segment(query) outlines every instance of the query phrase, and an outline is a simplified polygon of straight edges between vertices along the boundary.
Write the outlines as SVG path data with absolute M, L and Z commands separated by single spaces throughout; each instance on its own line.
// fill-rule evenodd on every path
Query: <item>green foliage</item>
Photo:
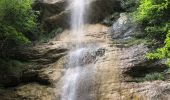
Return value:
M 133 13 L 133 17 L 135 21 L 136 22 L 142 25 L 147 35 L 146 35 L 147 37 L 159 42 L 159 43 L 163 43 L 164 40 L 164 46 L 161 48 L 156 49 L 156 51 L 155 52 L 146 54 L 146 57 L 149 59 L 166 59 L 166 63 L 169 67 L 170 65 L 170 31 L 167 30 L 170 30 L 170 13 L 169 15 L 170 9 L 170 1 L 168 0 L 140 0 L 140 4 L 136 11 L 134 12 Z
M 140 4 L 136 11 L 133 14 L 135 21 L 142 24 L 144 26 L 145 30 L 146 31 L 148 36 L 151 37 L 155 38 L 159 40 L 162 39 L 162 41 L 165 37 L 167 32 L 170 27 L 170 14 L 167 13 L 170 11 L 170 4 L 169 0 L 140 0 Z
M 136 12 L 134 13 L 136 13 L 135 16 L 136 21 L 141 22 L 150 21 L 148 22 L 154 23 L 153 19 L 154 20 L 157 21 L 159 18 L 163 16 L 168 7 L 168 2 L 169 4 L 168 0 L 140 0 L 140 5 Z
M 164 47 L 160 48 L 157 49 L 156 52 L 152 53 L 149 53 L 145 56 L 149 59 L 166 59 L 166 63 L 170 68 L 170 30 L 169 30 L 166 36 L 166 38 L 164 44 L 165 44 Z
M 32 4 L 32 0 L 1 0 L 0 3 L 0 26 L 6 28 L 2 28 L 0 32 L 2 34 L 7 34 L 5 33 L 12 34 L 14 33 L 12 32 L 19 34 L 20 37 L 18 41 L 20 40 L 21 36 L 23 36 L 23 38 L 29 37 L 29 33 L 35 33 L 37 29 L 37 25 L 36 21 L 37 15 L 35 11 L 33 11 L 31 6 Z M 8 36 L 10 35 L 5 35 Z M 16 34 L 15 36 L 17 36 Z M 6 38 L 8 38 L 7 36 Z M 15 40 L 17 40 L 16 38 Z M 21 35 L 22 34 L 24 35 Z
M 159 80 L 165 80 L 165 74 L 160 73 L 156 72 L 154 72 L 152 73 L 146 74 L 144 77 L 140 78 L 136 78 L 135 81 L 138 82 L 152 81 Z
M 29 40 L 20 32 L 19 32 L 14 28 L 10 26 L 8 26 L 0 25 L 0 30 L 1 34 L 0 32 L 1 45 L 3 41 L 3 43 L 5 43 L 9 42 L 14 43 L 24 44 L 29 42 Z
M 152 74 L 147 74 L 144 78 L 143 80 L 145 81 L 149 81 L 160 80 L 164 80 L 165 78 L 163 74 L 159 73 L 150 73 Z
M 154 42 L 146 38 L 142 39 L 143 38 L 138 38 L 134 36 L 134 37 L 121 40 L 115 40 L 113 41 L 115 45 L 116 44 L 122 44 L 126 47 L 131 47 L 129 46 L 137 45 L 142 43 L 148 45 L 154 44 L 151 42 Z
M 53 29 L 50 33 L 41 35 L 40 42 L 41 43 L 46 43 L 50 41 L 48 40 L 54 37 L 58 34 L 64 31 L 63 30 L 62 28 L 55 28 L 57 29 Z
M 170 74 L 170 69 L 169 67 L 166 71 L 166 74 Z
M 12 48 L 16 46 L 30 43 L 30 40 L 33 35 L 37 33 L 37 21 L 36 23 L 37 17 L 37 13 L 34 11 L 33 11 L 31 6 L 33 2 L 32 0 L 0 0 L 0 52 L 3 54 L 0 54 L 0 56 L 1 56 L 7 52 Z
M 1 8 L 0 11 L 0 17 L 1 21 L 0 19 L 1 24 L 3 24 L 14 27 L 18 31 L 22 32 L 23 33 L 28 32 L 34 30 L 34 29 L 36 26 L 36 15 L 34 11 L 33 11 L 31 7 L 32 1 L 33 0 L 9 0 L 11 1 L 7 0 L 1 0 L 0 3 Z
M 1 72 L 2 72 L 2 69 L 3 71 L 3 73 L 0 74 L 2 75 L 4 73 L 4 74 L 8 74 L 12 75 L 19 76 L 21 75 L 21 71 L 22 71 L 25 65 L 25 64 L 21 62 L 16 60 L 7 59 L 3 60 L 5 59 L 0 59 L 0 68 Z

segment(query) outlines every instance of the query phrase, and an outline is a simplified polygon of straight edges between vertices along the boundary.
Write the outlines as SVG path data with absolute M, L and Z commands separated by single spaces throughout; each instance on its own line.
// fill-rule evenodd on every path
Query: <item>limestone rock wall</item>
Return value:
M 95 72 L 93 77 L 90 77 L 91 81 L 89 83 L 91 87 L 89 90 L 90 96 L 93 98 L 89 100 L 170 100 L 170 81 L 159 81 L 138 83 L 133 81 L 132 83 L 133 77 L 127 73 L 132 73 L 136 67 L 145 67 L 151 65 L 156 62 L 152 62 L 148 63 L 144 55 L 149 49 L 146 44 L 142 42 L 126 46 L 120 42 L 113 42 L 115 41 L 124 40 L 133 38 L 133 33 L 138 29 L 132 29 L 134 28 L 129 19 L 126 14 L 120 14 L 120 18 L 116 21 L 112 27 L 108 27 L 100 24 L 89 24 L 84 27 L 84 30 L 86 30 L 85 38 L 82 39 L 82 44 L 90 44 L 92 43 L 96 45 L 100 48 L 95 53 L 95 57 L 87 52 L 86 55 L 88 56 L 86 59 L 82 58 L 84 60 L 89 62 L 81 62 L 84 63 L 94 63 Z M 33 64 L 26 69 L 28 70 L 23 70 L 21 78 L 19 77 L 22 81 L 18 82 L 17 86 L 9 87 L 11 88 L 0 89 L 0 98 L 3 100 L 60 100 L 61 95 L 62 85 L 61 80 L 66 71 L 67 54 L 71 48 L 75 46 L 71 39 L 75 39 L 69 35 L 70 31 L 71 30 L 67 29 L 57 36 L 48 43 L 38 45 L 33 48 L 28 48 L 24 50 L 19 51 L 20 57 L 22 57 L 17 59 L 27 59 L 31 62 L 37 63 L 35 65 Z M 43 7 L 48 11 L 44 11 L 44 17 L 43 15 L 44 22 L 49 28 L 48 24 L 61 25 L 68 25 L 68 22 L 66 23 L 63 21 L 69 21 L 63 17 L 69 15 L 69 10 L 65 10 L 66 1 L 62 0 L 58 0 L 53 3 L 53 0 L 49 0 L 45 2 L 41 2 Z M 103 19 L 108 14 L 115 10 L 119 8 L 119 1 L 111 0 L 92 0 L 92 6 L 95 10 L 90 13 L 96 12 L 96 15 L 92 17 L 92 22 Z M 55 10 L 59 5 L 62 5 L 61 9 Z M 153 66 L 163 66 L 160 63 Z M 121 28 L 114 28 L 118 26 Z M 91 61 L 87 60 L 93 58 Z M 110 6 L 115 5 L 117 6 Z
M 41 10 L 42 19 L 42 23 L 44 27 L 47 31 L 57 27 L 69 27 L 70 23 L 70 9 L 72 9 L 72 7 L 68 7 L 69 4 L 68 4 L 67 0 L 41 0 L 43 1 L 39 1 L 35 6 L 38 6 Z M 94 23 L 102 21 L 105 17 L 111 14 L 116 11 L 118 11 L 116 12 L 122 11 L 121 5 L 119 0 L 89 0 L 89 2 L 91 2 L 89 9 L 90 7 L 90 9 L 88 13 L 88 23 Z

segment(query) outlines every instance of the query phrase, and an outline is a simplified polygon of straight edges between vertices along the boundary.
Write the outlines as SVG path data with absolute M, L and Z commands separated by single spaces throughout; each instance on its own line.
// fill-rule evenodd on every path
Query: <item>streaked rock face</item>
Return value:
M 86 65 L 93 62 L 96 66 L 86 66 L 89 67 L 95 67 L 95 76 L 86 76 L 84 81 L 79 81 L 79 91 L 84 91 L 85 88 L 81 88 L 82 85 L 88 85 L 89 97 L 83 99 L 88 100 L 170 100 L 170 82 L 166 81 L 161 81 L 147 82 L 141 83 L 129 82 L 134 78 L 126 73 L 132 73 L 133 69 L 140 67 L 144 67 L 154 63 L 148 63 L 144 56 L 148 50 L 147 46 L 142 43 L 131 45 L 133 46 L 125 47 L 120 44 L 113 43 L 112 35 L 116 34 L 115 39 L 119 37 L 124 37 L 124 30 L 125 32 L 130 28 L 125 28 L 129 25 L 126 23 L 128 19 L 126 15 L 122 14 L 115 24 L 122 28 L 116 28 L 117 30 L 111 34 L 108 34 L 109 27 L 104 26 L 99 24 L 87 25 L 84 27 L 86 31 L 85 37 L 82 40 L 82 44 L 92 43 L 98 46 L 92 51 L 88 50 L 88 49 L 83 52 L 80 60 L 81 64 Z M 36 46 L 21 53 L 25 59 L 30 59 L 28 60 L 37 64 L 33 65 L 22 72 L 23 77 L 19 77 L 25 80 L 13 88 L 4 89 L 0 89 L 0 98 L 3 100 L 61 100 L 61 90 L 62 84 L 61 80 L 67 69 L 66 64 L 69 50 L 70 50 L 75 46 L 74 42 L 74 38 L 69 35 L 70 30 L 65 30 L 65 31 L 52 40 L 48 43 Z M 54 20 L 54 22 L 64 24 L 63 22 L 65 14 L 69 14 L 69 11 L 63 9 L 60 11 L 55 11 L 58 13 L 56 15 L 50 12 L 50 13 L 46 20 L 51 20 L 51 24 Z M 96 9 L 100 8 L 101 12 L 95 16 L 100 16 L 104 17 L 103 12 L 108 9 L 106 5 L 112 5 L 112 0 L 93 0 Z M 43 4 L 47 7 L 55 6 L 60 3 L 65 5 L 64 0 L 59 0 L 55 2 L 49 0 Z M 52 8 L 48 8 L 46 14 Z M 83 94 L 78 94 L 82 97 L 84 96 Z
M 68 7 L 67 9 L 67 0 L 46 0 L 42 1 L 39 1 L 37 4 L 38 7 L 41 8 L 42 12 L 42 22 L 46 30 L 51 30 L 51 28 L 62 27 L 69 27 L 70 25 L 69 21 L 70 19 L 70 12 L 73 7 Z M 115 11 L 120 11 L 122 10 L 120 5 L 120 1 L 118 0 L 89 0 L 90 3 L 91 1 L 90 9 L 88 13 L 88 16 L 85 16 L 88 18 L 84 18 L 89 22 L 87 23 L 94 23 L 102 21 L 105 17 L 111 14 Z M 36 9 L 36 4 L 35 7 Z
M 88 32 L 85 37 L 83 42 L 85 43 L 93 40 L 100 48 L 94 52 L 84 51 L 84 56 L 87 56 L 87 58 L 82 57 L 82 61 L 94 61 L 95 65 L 89 67 L 95 67 L 95 75 L 86 77 L 84 81 L 79 81 L 80 85 L 78 86 L 88 85 L 88 89 L 89 93 L 88 98 L 85 98 L 85 100 L 156 100 L 154 99 L 161 100 L 169 100 L 169 95 L 170 83 L 161 81 L 149 82 L 140 83 L 130 82 L 126 82 L 131 80 L 132 77 L 126 74 L 129 70 L 136 67 L 136 65 L 141 64 L 147 65 L 144 56 L 145 52 L 148 50 L 146 46 L 142 44 L 130 46 L 125 48 L 123 47 L 117 47 L 116 44 L 113 44 L 111 37 L 106 34 L 108 28 L 104 26 L 100 25 L 90 25 L 86 28 Z M 0 97 L 6 100 L 22 100 L 23 98 L 26 100 L 60 100 L 61 96 L 61 92 L 62 82 L 60 81 L 65 73 L 67 68 L 66 65 L 67 55 L 60 58 L 55 60 L 57 61 L 46 64 L 35 71 L 32 69 L 32 73 L 37 73 L 36 83 L 32 82 L 28 82 L 27 84 L 19 85 L 13 89 L 9 89 L 5 91 L 1 91 Z M 37 50 L 41 50 L 41 53 L 43 53 L 43 47 L 46 52 L 51 49 L 58 48 L 62 49 L 60 47 L 67 48 L 68 51 L 72 45 L 67 38 L 67 35 L 69 39 L 70 37 L 68 34 L 62 33 L 65 34 L 65 39 L 62 39 L 62 35 L 58 41 L 54 40 L 47 44 L 43 45 L 37 47 Z M 92 53 L 97 56 L 95 60 L 91 60 Z M 85 88 L 77 87 L 81 90 L 78 91 L 84 91 Z M 81 98 L 84 94 L 78 94 Z M 32 78 L 36 78 L 33 75 Z M 65 31 L 66 33 L 69 31 Z M 69 43 L 69 45 L 65 44 Z M 62 53 L 63 51 L 59 52 Z

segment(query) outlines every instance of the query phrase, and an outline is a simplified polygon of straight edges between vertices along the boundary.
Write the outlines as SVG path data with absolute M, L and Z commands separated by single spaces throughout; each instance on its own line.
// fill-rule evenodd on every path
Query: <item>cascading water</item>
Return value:
M 85 16 L 87 15 L 87 11 L 88 5 L 89 5 L 88 0 L 69 0 L 69 7 L 71 7 L 71 28 L 72 32 L 71 33 L 72 37 L 74 37 L 75 41 L 72 41 L 76 46 L 70 51 L 69 56 L 67 67 L 67 70 L 64 76 L 63 81 L 63 87 L 62 91 L 61 100 L 89 100 L 90 98 L 88 91 L 89 84 L 89 80 L 88 80 L 92 72 L 91 69 L 90 71 L 88 66 L 87 68 L 86 62 L 84 57 L 87 53 L 88 49 L 86 46 L 82 46 L 82 40 L 84 36 L 85 31 L 84 33 L 83 27 L 85 23 Z
M 78 38 L 83 36 L 83 29 L 82 28 L 84 24 L 85 10 L 86 9 L 85 0 L 71 0 L 70 4 L 72 5 L 69 5 L 73 7 L 71 11 L 71 28 L 73 32 L 72 33 L 75 37 L 76 35 L 76 39 L 80 39 Z

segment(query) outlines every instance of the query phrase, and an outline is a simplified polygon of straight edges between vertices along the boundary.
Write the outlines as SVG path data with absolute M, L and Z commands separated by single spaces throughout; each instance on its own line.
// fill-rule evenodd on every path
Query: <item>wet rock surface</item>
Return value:
M 76 59 L 72 62 L 70 64 L 69 62 L 67 66 L 73 67 L 78 66 L 76 65 L 77 63 L 79 67 L 80 66 L 85 66 L 89 64 L 93 64 L 92 63 L 94 64 L 97 58 L 104 55 L 105 51 L 104 49 L 100 48 L 98 48 L 94 49 L 90 47 L 88 48 L 82 48 L 77 52 L 81 52 L 81 56 L 74 54 L 78 51 L 74 52 L 71 53 L 73 54 L 69 54 L 71 55 L 67 57 L 68 61 L 70 59 Z
M 170 81 L 158 81 L 138 83 L 132 82 L 133 76 L 128 73 L 132 73 L 136 75 L 135 71 L 140 70 L 138 74 L 143 72 L 140 68 L 144 69 L 149 67 L 154 68 L 161 68 L 159 67 L 151 67 L 154 66 L 162 66 L 163 64 L 152 62 L 148 62 L 145 58 L 145 54 L 149 49 L 146 44 L 141 43 L 130 46 L 129 47 L 119 46 L 113 42 L 112 36 L 116 34 L 115 38 L 123 38 L 127 36 L 123 34 L 130 28 L 125 28 L 115 31 L 114 30 L 115 34 L 109 34 L 108 32 L 109 28 L 105 26 L 99 24 L 87 25 L 85 28 L 86 32 L 85 37 L 82 41 L 82 44 L 90 43 L 94 43 L 100 48 L 95 48 L 91 51 L 86 49 L 81 59 L 83 64 L 88 64 L 93 62 L 96 66 L 88 66 L 83 68 L 95 67 L 95 76 L 87 76 L 84 81 L 80 81 L 80 86 L 88 83 L 89 87 L 90 98 L 85 98 L 91 100 L 169 100 L 170 90 Z M 0 98 L 3 100 L 60 100 L 61 96 L 61 90 L 62 84 L 61 80 L 66 72 L 67 67 L 66 66 L 67 59 L 67 55 L 74 45 L 70 39 L 70 30 L 65 30 L 61 35 L 50 41 L 50 43 L 39 45 L 32 49 L 29 49 L 20 54 L 25 58 L 37 64 L 31 66 L 22 72 L 22 77 L 18 78 L 24 80 L 17 83 L 19 85 L 4 89 L 0 89 Z M 78 87 L 81 89 L 78 91 L 84 91 L 84 88 Z M 124 25 L 120 27 L 126 27 L 126 24 Z
M 75 46 L 68 40 L 70 39 L 60 39 L 63 41 L 52 41 L 49 43 L 44 44 L 35 46 L 34 48 L 27 48 L 17 52 L 15 53 L 22 55 L 17 59 L 23 59 L 33 63 L 26 65 L 26 68 L 21 70 L 21 75 L 16 78 L 20 80 L 19 81 L 18 83 L 15 78 L 11 78 L 16 80 L 14 86 L 12 85 L 13 83 L 6 81 L 9 84 L 5 83 L 6 84 L 8 88 L 2 89 L 1 89 L 0 93 L 0 97 L 4 99 L 5 100 L 23 100 L 21 99 L 30 100 L 51 100 L 55 99 L 59 100 L 59 99 L 61 95 L 61 89 L 62 85 L 60 81 L 64 74 L 65 74 L 67 67 L 67 55 L 72 48 L 71 46 Z M 83 65 L 86 64 L 95 63 L 98 57 L 102 56 L 103 55 L 105 50 L 102 48 L 95 48 L 92 51 L 93 47 L 91 50 L 85 50 L 83 53 L 81 61 Z M 93 37 L 95 36 L 93 35 L 97 33 L 90 33 L 87 36 L 87 41 L 93 39 L 88 37 Z M 101 26 L 99 24 L 98 30 L 100 31 Z M 70 38 L 69 34 L 67 38 Z M 100 41 L 97 38 L 96 41 Z M 58 89 L 54 88 L 58 86 Z M 94 27 L 90 29 L 92 29 L 95 27 L 93 26 L 90 27 Z M 82 41 L 85 43 L 86 40 Z M 58 57 L 54 57 L 56 54 L 57 56 Z M 10 77 L 8 79 L 11 81 Z M 85 83 L 81 83 L 82 85 Z M 88 81 L 88 76 L 87 79 Z M 85 90 L 80 90 L 83 91 Z
M 72 7 L 67 8 L 65 7 L 69 5 L 68 4 L 67 0 L 42 0 L 37 3 L 37 7 L 38 6 L 41 8 L 42 12 L 42 19 L 44 27 L 47 31 L 48 31 L 54 28 L 59 27 L 69 27 L 70 23 L 69 24 L 70 16 L 70 10 L 74 8 Z M 120 3 L 122 3 L 118 0 L 89 0 L 90 3 L 91 1 L 90 9 L 88 13 L 88 18 L 91 18 L 86 20 L 91 23 L 95 23 L 101 21 L 107 16 L 108 16 L 114 12 L 115 11 L 120 12 L 118 11 L 122 11 L 122 9 Z M 53 10 L 56 9 L 57 7 L 57 10 Z
M 132 19 L 128 13 L 120 13 L 120 16 L 111 27 L 109 31 L 110 35 L 111 33 L 111 38 L 114 39 L 118 40 L 130 38 L 134 36 L 139 36 L 137 37 L 142 36 L 144 35 L 143 31 L 142 33 L 140 27 L 133 22 Z

